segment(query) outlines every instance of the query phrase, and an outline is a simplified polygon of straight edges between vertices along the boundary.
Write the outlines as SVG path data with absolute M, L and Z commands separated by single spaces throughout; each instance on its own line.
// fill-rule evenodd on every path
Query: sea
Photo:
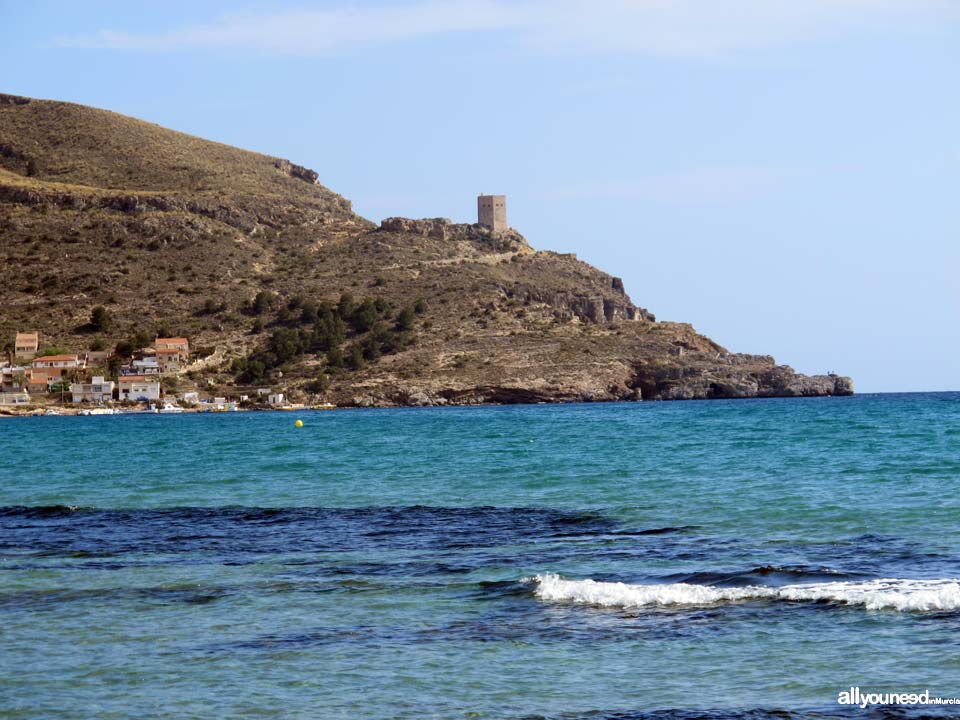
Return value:
M 958 717 L 960 705 L 842 705 L 842 693 L 929 693 L 929 698 L 960 699 L 960 393 L 723 401 L 0 419 L 0 718 L 468 718 L 588 720 L 694 718 Z

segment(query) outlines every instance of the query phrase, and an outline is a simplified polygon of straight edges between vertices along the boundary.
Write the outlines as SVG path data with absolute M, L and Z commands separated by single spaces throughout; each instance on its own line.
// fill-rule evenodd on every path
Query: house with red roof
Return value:
M 64 354 L 60 355 L 51 355 L 34 358 L 31 362 L 32 371 L 38 371 L 53 379 L 59 379 L 65 374 L 77 369 L 84 367 L 77 355 L 71 355 Z

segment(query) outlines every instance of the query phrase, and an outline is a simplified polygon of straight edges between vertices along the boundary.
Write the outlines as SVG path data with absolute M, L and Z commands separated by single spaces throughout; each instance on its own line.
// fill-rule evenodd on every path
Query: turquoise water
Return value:
M 211 717 L 382 718 L 671 717 L 683 709 L 708 716 L 854 714 L 835 702 L 846 687 L 960 698 L 960 393 L 812 399 L 160 416 L 4 419 L 0 498 L 0 717 Z

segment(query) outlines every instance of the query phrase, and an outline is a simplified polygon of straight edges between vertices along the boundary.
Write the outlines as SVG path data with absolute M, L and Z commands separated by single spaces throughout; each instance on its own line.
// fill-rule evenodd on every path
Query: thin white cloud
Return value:
M 325 9 L 289 10 L 222 17 L 218 22 L 156 34 L 104 30 L 90 36 L 56 38 L 58 46 L 141 51 L 166 51 L 211 48 L 230 48 L 302 55 L 329 54 L 352 49 L 462 33 L 501 34 L 525 48 L 547 52 L 628 52 L 683 56 L 707 56 L 805 41 L 842 33 L 875 30 L 931 30 L 960 15 L 960 2 L 947 0 L 412 0 L 406 3 L 359 6 L 353 4 Z
M 324 54 L 360 46 L 385 44 L 425 37 L 464 32 L 482 32 L 505 29 L 518 24 L 518 12 L 508 4 L 489 0 L 422 0 L 406 4 L 361 7 L 347 6 L 332 9 L 284 11 L 260 14 L 231 15 L 214 24 L 188 27 L 157 35 L 120 32 L 105 30 L 91 36 L 58 38 L 55 43 L 62 46 L 152 51 L 179 50 L 197 48 L 241 48 L 302 55 Z

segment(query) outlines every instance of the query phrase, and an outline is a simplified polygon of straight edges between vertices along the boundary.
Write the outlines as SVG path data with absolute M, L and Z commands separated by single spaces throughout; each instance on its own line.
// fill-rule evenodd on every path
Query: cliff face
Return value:
M 317 172 L 282 159 L 246 152 L 90 107 L 0 95 L 0 232 L 8 281 L 0 288 L 0 338 L 11 341 L 15 330 L 40 329 L 44 344 L 79 350 L 161 330 L 190 336 L 192 344 L 218 353 L 192 375 L 177 379 L 182 389 L 195 383 L 227 394 L 243 390 L 244 382 L 284 387 L 292 398 L 362 405 L 710 398 L 851 394 L 851 380 L 833 376 L 805 377 L 767 357 L 734 354 L 683 324 L 658 322 L 652 313 L 633 304 L 621 281 L 568 255 L 536 250 L 516 231 L 493 233 L 480 226 L 433 219 L 387 218 L 378 226 L 353 213 L 349 201 L 320 185 Z M 87 323 L 94 305 L 105 306 L 112 320 L 107 329 L 94 334 Z M 261 363 L 263 369 L 241 371 L 250 359 Z

